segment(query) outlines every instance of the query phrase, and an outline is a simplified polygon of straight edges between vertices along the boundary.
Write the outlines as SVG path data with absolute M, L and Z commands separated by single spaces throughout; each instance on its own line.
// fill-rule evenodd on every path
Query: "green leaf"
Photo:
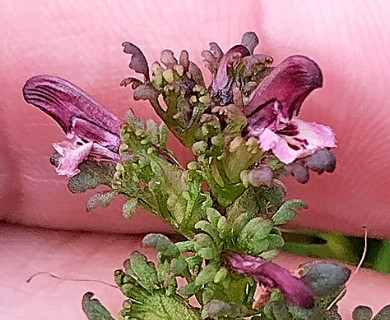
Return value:
M 229 222 L 234 222 L 240 215 L 247 214 L 253 217 L 258 213 L 259 207 L 256 198 L 256 193 L 253 188 L 248 188 L 242 195 L 236 199 L 232 205 L 228 207 L 226 215 Z
M 231 223 L 233 224 L 232 229 L 232 239 L 237 239 L 237 238 L 241 233 L 241 232 L 244 227 L 253 217 L 252 213 L 246 212 L 237 217 L 237 219 L 233 222 Z
M 145 236 L 142 241 L 143 246 L 147 247 L 151 247 L 155 248 L 158 252 L 161 252 L 164 256 L 171 257 L 178 257 L 180 253 L 179 250 L 173 242 L 166 236 L 161 234 L 152 233 Z
M 200 286 L 206 284 L 206 283 L 214 281 L 214 279 L 218 271 L 218 266 L 214 264 L 211 263 L 205 267 L 198 275 L 195 280 L 195 285 Z
M 201 286 L 195 284 L 195 282 L 191 282 L 184 286 L 179 289 L 179 293 L 184 296 L 187 297 L 189 297 L 195 294 L 200 290 Z
M 375 316 L 372 320 L 386 320 L 390 319 L 390 305 L 386 305 L 388 306 L 383 307 Z
M 166 148 L 166 146 L 169 130 L 165 123 L 163 121 L 160 125 L 159 130 L 159 143 L 160 147 L 165 148 Z
M 372 309 L 366 306 L 357 306 L 353 311 L 352 316 L 353 320 L 369 320 L 372 318 L 373 314 Z
M 309 320 L 323 320 L 324 318 L 324 311 L 318 307 L 316 306 L 310 309 L 306 309 L 299 306 L 295 304 L 288 302 L 287 301 L 288 310 L 295 318 L 292 319 Z
M 109 206 L 113 199 L 117 196 L 117 191 L 107 190 L 106 191 L 98 192 L 93 195 L 89 200 L 88 200 L 86 209 L 88 213 L 99 206 L 105 207 Z
M 184 276 L 186 271 L 188 272 L 188 265 L 186 261 L 183 257 L 178 257 L 178 258 L 171 261 L 171 270 L 174 275 L 180 275 Z
M 296 210 L 301 210 L 308 207 L 306 205 L 302 200 L 296 199 L 292 199 L 287 201 L 277 210 L 277 212 L 273 215 L 272 220 L 273 220 L 275 224 L 282 224 L 286 223 L 286 222 L 294 219 L 297 217 Z
M 268 243 L 269 241 L 269 246 L 268 248 L 269 250 L 278 248 L 283 247 L 284 243 L 284 241 L 283 237 L 277 234 L 269 234 L 267 237 Z
M 82 308 L 84 312 L 89 320 L 114 320 L 114 319 L 110 314 L 106 308 L 102 305 L 98 299 L 92 299 L 92 298 L 94 294 L 90 292 L 86 292 L 88 293 L 85 293 L 82 299 Z
M 227 276 L 229 271 L 228 270 L 227 268 L 223 267 L 221 267 L 217 272 L 214 277 L 214 283 L 219 283 L 223 281 L 226 277 Z
M 225 216 L 221 216 L 219 220 L 218 221 L 217 225 L 217 229 L 219 236 L 220 239 L 224 239 L 228 237 L 228 234 L 229 228 L 227 220 Z
M 238 237 L 237 242 L 241 247 L 250 254 L 256 255 L 260 253 L 268 248 L 269 244 L 267 237 L 272 229 L 272 221 L 264 219 L 260 217 L 257 217 L 250 220 L 244 227 Z
M 218 256 L 219 252 L 220 252 L 217 248 L 214 241 L 213 240 L 209 235 L 205 234 L 198 234 L 194 237 L 195 245 L 195 251 L 196 251 L 198 255 L 207 260 L 210 260 Z
M 212 208 L 207 208 L 206 211 L 207 218 L 211 223 L 214 226 L 216 226 L 221 216 L 221 215 L 216 209 Z
M 203 220 L 196 222 L 195 227 L 197 229 L 199 229 L 208 234 L 212 237 L 214 241 L 218 242 L 219 240 L 218 232 L 217 230 L 211 223 L 204 220 Z
M 157 273 L 153 263 L 147 261 L 146 257 L 142 254 L 136 251 L 135 251 L 130 255 L 130 259 L 125 263 L 125 269 L 126 273 L 133 276 L 137 279 L 137 283 L 145 289 L 149 291 L 153 291 L 156 287 L 158 282 Z
M 201 320 L 200 312 L 195 308 L 191 306 L 184 300 L 180 297 L 176 295 L 171 296 L 167 296 L 163 290 L 155 291 L 151 294 L 147 295 L 144 300 L 137 303 L 132 303 L 130 308 L 124 308 L 120 313 L 121 319 L 131 319 L 164 320 Z
M 279 253 L 279 251 L 277 250 L 270 250 L 268 251 L 262 252 L 260 255 L 262 258 L 269 261 L 275 258 Z
M 242 305 L 234 303 L 228 303 L 223 301 L 217 300 L 212 300 L 206 304 L 203 308 L 201 313 L 202 319 L 210 318 L 212 319 L 227 318 L 231 319 L 245 315 L 248 311 L 246 307 Z
M 109 162 L 95 162 L 87 160 L 79 165 L 80 172 L 74 176 L 69 179 L 68 184 L 68 189 L 73 193 L 83 193 L 89 189 L 93 189 L 100 185 L 104 185 L 111 186 L 114 176 L 116 169 L 116 164 Z
M 308 262 L 300 265 L 300 269 L 302 269 L 301 278 L 303 280 L 310 286 L 314 294 L 318 296 L 326 296 L 332 293 L 337 290 L 346 283 L 349 278 L 351 273 L 350 269 L 338 264 L 333 262 L 323 261 L 316 261 L 312 262 Z
M 122 214 L 124 218 L 129 219 L 130 219 L 133 214 L 136 210 L 138 203 L 138 202 L 137 198 L 131 198 L 125 202 L 122 208 Z

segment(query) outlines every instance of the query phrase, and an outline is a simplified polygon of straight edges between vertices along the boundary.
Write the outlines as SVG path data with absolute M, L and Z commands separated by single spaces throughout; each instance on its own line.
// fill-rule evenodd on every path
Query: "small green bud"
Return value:
M 195 142 L 192 147 L 192 151 L 197 155 L 204 154 L 206 151 L 208 147 L 207 143 L 203 141 L 197 141 L 199 142 Z
M 203 95 L 199 98 L 199 102 L 200 102 L 205 105 L 209 105 L 211 102 L 211 97 L 207 94 L 208 95 Z
M 167 69 L 163 71 L 163 78 L 169 83 L 173 83 L 175 81 L 174 74 L 172 69 Z
M 227 268 L 223 267 L 221 267 L 215 275 L 214 278 L 214 283 L 219 283 L 223 281 L 226 277 L 228 275 L 228 271 Z
M 211 138 L 211 143 L 216 146 L 223 146 L 224 144 L 224 138 L 222 134 L 220 134 Z
M 184 73 L 184 67 L 181 65 L 175 65 L 173 68 L 180 78 L 181 77 L 182 77 Z
M 229 147 L 229 152 L 233 153 L 234 152 L 238 150 L 244 142 L 244 139 L 240 136 L 238 136 L 234 138 L 233 141 L 230 142 Z

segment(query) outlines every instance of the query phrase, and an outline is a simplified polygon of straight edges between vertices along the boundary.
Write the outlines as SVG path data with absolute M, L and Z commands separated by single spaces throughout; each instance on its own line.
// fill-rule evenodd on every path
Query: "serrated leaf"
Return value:
M 269 246 L 268 248 L 269 250 L 278 248 L 283 247 L 284 243 L 284 241 L 283 237 L 277 234 L 269 234 L 267 237 L 268 243 L 269 241 Z
M 216 209 L 212 208 L 207 208 L 206 210 L 206 214 L 208 219 L 211 223 L 212 225 L 216 226 L 218 222 L 221 215 Z
M 109 206 L 113 199 L 117 196 L 117 191 L 108 190 L 107 191 L 97 192 L 88 200 L 86 209 L 88 213 L 99 206 L 105 207 Z
M 333 262 L 323 261 L 313 261 L 315 262 L 310 262 L 300 265 L 300 269 L 302 269 L 301 276 L 302 280 L 310 286 L 314 294 L 318 296 L 325 296 L 331 294 L 345 284 L 349 278 L 351 273 L 351 270 L 343 266 Z
M 289 320 L 291 319 L 288 308 L 287 307 L 284 299 L 282 299 L 280 300 L 271 302 L 270 304 L 272 305 L 272 311 L 273 315 L 275 318 L 275 320 Z
M 297 199 L 291 199 L 282 204 L 281 206 L 273 216 L 272 219 L 273 220 L 275 224 L 282 224 L 286 223 L 286 222 L 294 219 L 297 217 L 296 210 L 301 210 L 307 208 L 306 204 L 301 200 Z
M 201 317 L 202 315 L 202 319 L 206 319 L 208 317 L 212 319 L 219 319 L 220 317 L 225 318 L 230 318 L 228 319 L 239 317 L 245 315 L 248 311 L 246 307 L 242 305 L 234 303 L 228 303 L 223 301 L 217 300 L 212 300 L 203 307 Z
M 203 305 L 208 303 L 209 302 L 214 298 L 215 294 L 213 290 L 211 288 L 207 287 L 203 290 L 201 297 L 202 301 L 201 299 Z
M 180 294 L 186 297 L 189 297 L 195 294 L 200 290 L 201 286 L 195 284 L 195 282 L 192 282 L 180 288 L 179 291 Z
M 151 247 L 155 248 L 158 252 L 161 252 L 164 256 L 171 257 L 176 257 L 180 254 L 179 250 L 173 242 L 166 236 L 161 234 L 152 233 L 145 236 L 142 241 L 143 246 L 147 247 Z
M 219 252 L 213 240 L 209 235 L 205 234 L 198 234 L 194 237 L 195 245 L 195 250 L 198 255 L 207 260 L 210 260 L 218 256 Z
M 231 224 L 233 224 L 232 231 L 232 238 L 235 240 L 240 234 L 245 225 L 253 218 L 253 215 L 250 213 L 243 213 Z
M 184 274 L 188 267 L 186 260 L 182 257 L 178 257 L 178 258 L 171 261 L 171 270 L 174 275 L 183 275 L 184 277 Z
M 210 222 L 203 220 L 196 222 L 195 227 L 197 229 L 199 229 L 206 233 L 212 237 L 214 241 L 218 242 L 219 240 L 218 233 L 216 229 Z
M 366 306 L 357 306 L 353 311 L 352 316 L 353 320 L 369 320 L 372 318 L 373 314 L 372 309 Z
M 134 276 L 137 280 L 137 283 L 150 292 L 154 290 L 158 282 L 157 272 L 152 262 L 148 262 L 146 257 L 142 254 L 136 251 L 134 251 L 131 255 L 129 260 L 125 264 L 125 272 L 130 275 Z
M 122 214 L 124 218 L 129 219 L 130 219 L 133 214 L 136 210 L 137 208 L 138 202 L 137 198 L 131 198 L 125 202 L 122 208 Z
M 279 253 L 279 251 L 277 250 L 270 250 L 268 251 L 263 252 L 260 254 L 260 258 L 261 257 L 264 259 L 269 261 L 275 258 Z
M 90 292 L 86 292 L 88 293 L 85 293 L 82 299 L 82 308 L 84 312 L 89 320 L 114 320 L 114 319 L 110 314 L 106 308 L 102 305 L 98 299 L 93 299 L 91 298 L 95 295 L 94 294 Z
M 68 184 L 68 189 L 73 193 L 81 193 L 85 192 L 89 189 L 94 189 L 100 185 L 104 185 L 111 186 L 114 176 L 116 169 L 116 164 L 109 162 L 95 162 L 87 160 L 79 165 L 80 172 L 74 176 L 69 179 Z
M 239 197 L 236 200 L 232 205 L 228 207 L 226 211 L 227 211 L 226 215 L 230 223 L 234 222 L 240 215 L 247 214 L 253 217 L 257 214 L 259 209 L 258 204 L 256 198 L 256 194 L 253 188 L 249 188 Z
M 159 136 L 158 127 L 155 121 L 148 119 L 146 122 L 146 132 L 151 143 L 155 145 L 157 145 L 159 142 Z
M 324 318 L 324 311 L 318 307 L 316 306 L 310 309 L 306 309 L 299 306 L 295 304 L 288 302 L 287 303 L 288 309 L 290 313 L 298 319 L 303 320 L 323 320 Z
M 147 295 L 142 303 L 133 303 L 130 309 L 123 309 L 120 313 L 121 319 L 131 319 L 163 320 L 169 320 L 173 319 L 178 320 L 201 320 L 200 312 L 195 308 L 191 306 L 184 300 L 180 297 L 176 295 L 172 295 L 168 296 L 165 294 L 165 290 L 154 291 L 152 295 Z
M 166 146 L 168 135 L 169 131 L 167 126 L 163 121 L 160 125 L 159 130 L 159 143 L 160 147 L 165 148 Z
M 202 285 L 206 284 L 206 283 L 214 281 L 214 277 L 215 277 L 218 271 L 218 267 L 214 264 L 209 264 L 199 273 L 195 280 L 195 285 L 201 286 Z
M 383 307 L 375 316 L 372 320 L 386 320 L 390 319 L 390 305 L 386 305 L 388 306 Z
M 264 219 L 260 217 L 257 217 L 250 220 L 244 227 L 238 237 L 237 242 L 240 247 L 247 249 L 248 253 L 256 255 L 260 253 L 268 248 L 269 244 L 267 237 L 272 229 L 272 222 L 268 220 Z
M 219 236 L 219 238 L 224 239 L 225 239 L 228 235 L 229 228 L 227 220 L 225 216 L 221 216 L 219 220 L 218 221 L 217 225 L 217 229 Z

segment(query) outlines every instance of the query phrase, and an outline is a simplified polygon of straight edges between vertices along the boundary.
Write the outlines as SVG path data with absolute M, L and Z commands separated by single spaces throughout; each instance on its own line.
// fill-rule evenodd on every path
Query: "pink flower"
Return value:
M 227 257 L 226 262 L 229 268 L 240 274 L 253 277 L 264 286 L 268 288 L 278 288 L 282 292 L 286 299 L 304 308 L 312 308 L 314 305 L 314 296 L 309 286 L 301 279 L 294 276 L 286 269 L 272 262 L 267 261 L 259 257 L 252 256 L 247 254 L 241 254 L 230 252 L 225 256 Z
M 315 62 L 304 56 L 292 56 L 286 59 L 269 74 L 260 84 L 253 94 L 248 104 L 245 108 L 244 113 L 248 119 L 248 125 L 247 129 L 248 135 L 257 137 L 261 148 L 265 151 L 271 150 L 278 159 L 287 165 L 296 160 L 313 154 L 317 151 L 322 149 L 336 147 L 334 133 L 330 127 L 312 122 L 307 122 L 296 117 L 304 100 L 313 90 L 322 86 L 322 76 L 321 71 Z
M 66 175 L 70 178 L 79 172 L 78 166 L 87 159 L 92 159 L 98 161 L 112 161 L 116 162 L 120 160 L 119 151 L 119 147 L 121 143 L 120 132 L 121 120 L 81 90 L 66 80 L 53 76 L 37 76 L 28 80 L 23 89 L 23 94 L 26 101 L 38 107 L 54 119 L 61 127 L 69 140 L 52 144 L 59 155 L 58 162 L 56 170 L 59 175 Z

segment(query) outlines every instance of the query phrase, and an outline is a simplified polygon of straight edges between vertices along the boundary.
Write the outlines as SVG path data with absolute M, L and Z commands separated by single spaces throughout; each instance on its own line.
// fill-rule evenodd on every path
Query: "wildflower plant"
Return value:
M 285 244 L 280 227 L 296 218 L 298 211 L 307 208 L 301 199 L 285 199 L 286 189 L 281 179 L 292 174 L 300 184 L 308 182 L 311 173 L 333 172 L 337 163 L 331 149 L 337 145 L 331 127 L 299 119 L 299 112 L 305 98 L 314 90 L 322 86 L 322 72 L 315 62 L 305 56 L 290 56 L 275 67 L 270 56 L 253 52 L 260 42 L 254 32 L 246 32 L 241 42 L 224 53 L 216 43 L 210 43 L 210 49 L 201 53 L 213 82 L 206 84 L 200 68 L 190 60 L 188 51 L 183 50 L 177 59 L 171 50 L 162 50 L 159 62 L 149 65 L 142 51 L 130 42 L 123 43 L 124 52 L 130 56 L 131 76 L 123 80 L 121 85 L 130 89 L 135 100 L 147 100 L 163 121 L 159 124 L 151 120 L 143 122 L 130 109 L 124 122 L 67 80 L 52 76 L 37 76 L 28 80 L 23 89 L 25 100 L 43 110 L 61 126 L 68 140 L 53 144 L 55 152 L 50 158 L 58 174 L 69 176 L 68 189 L 77 194 L 104 184 L 108 189 L 95 193 L 88 202 L 87 210 L 108 205 L 118 195 L 126 196 L 122 215 L 129 220 L 137 208 L 143 208 L 165 220 L 183 236 L 183 240 L 174 242 L 165 234 L 148 234 L 143 240 L 143 246 L 155 248 L 157 255 L 155 261 L 149 261 L 141 252 L 132 252 L 122 269 L 115 271 L 115 282 L 126 298 L 119 319 L 253 319 L 341 319 L 333 300 L 343 290 L 350 275 L 350 269 L 332 262 L 320 261 L 308 262 L 291 271 L 271 261 Z M 88 319 L 114 319 L 91 292 L 83 296 L 82 307 Z M 166 143 L 169 130 L 193 153 L 193 161 L 185 165 L 178 162 Z M 365 306 L 354 310 L 354 319 L 370 319 L 373 315 Z

